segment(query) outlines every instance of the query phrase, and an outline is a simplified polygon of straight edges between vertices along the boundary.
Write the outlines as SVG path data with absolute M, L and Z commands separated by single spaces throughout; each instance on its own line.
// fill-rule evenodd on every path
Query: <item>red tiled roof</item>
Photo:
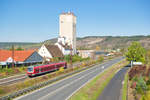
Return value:
M 22 51 L 14 51 L 14 61 L 21 61 L 22 62 L 28 58 L 35 50 L 24 50 Z M 4 61 L 5 62 L 10 56 L 12 59 L 12 51 L 10 50 L 0 50 L 0 61 Z

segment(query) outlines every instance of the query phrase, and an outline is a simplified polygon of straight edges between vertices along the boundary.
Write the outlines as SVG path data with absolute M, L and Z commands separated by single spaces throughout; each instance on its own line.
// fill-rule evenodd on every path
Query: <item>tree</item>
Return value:
M 99 62 L 101 62 L 105 59 L 101 56 L 99 56 L 98 59 Z
M 132 43 L 128 48 L 128 50 L 126 54 L 125 54 L 128 61 L 137 61 L 145 63 L 145 56 L 146 52 L 144 48 L 143 48 L 139 42 L 132 42 Z
M 120 52 L 123 54 L 125 53 L 126 49 L 125 48 L 121 48 Z
M 23 50 L 25 50 L 20 47 L 17 47 L 19 48 L 15 49 L 19 51 Z

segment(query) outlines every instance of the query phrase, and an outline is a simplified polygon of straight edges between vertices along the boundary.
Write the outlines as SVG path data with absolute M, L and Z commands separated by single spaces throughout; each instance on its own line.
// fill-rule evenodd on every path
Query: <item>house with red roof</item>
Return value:
M 15 65 L 17 63 L 29 63 L 38 62 L 42 62 L 43 61 L 43 57 L 42 57 L 34 50 L 28 50 L 16 51 L 15 49 L 13 53 L 11 50 L 1 50 L 0 48 L 0 64 L 2 65 L 6 65 L 8 63 L 12 63 L 14 60 Z

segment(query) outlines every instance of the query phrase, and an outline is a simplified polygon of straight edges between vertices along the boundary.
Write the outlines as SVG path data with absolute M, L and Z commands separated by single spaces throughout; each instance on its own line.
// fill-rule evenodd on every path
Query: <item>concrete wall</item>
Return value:
M 93 56 L 94 50 L 78 50 L 79 56 L 81 56 L 83 58 L 87 58 L 88 57 L 92 58 Z

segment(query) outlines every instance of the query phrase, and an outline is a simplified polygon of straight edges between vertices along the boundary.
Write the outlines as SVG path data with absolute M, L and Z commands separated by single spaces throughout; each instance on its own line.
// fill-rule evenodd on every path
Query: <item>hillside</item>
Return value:
M 149 48 L 150 50 L 150 36 L 118 36 L 114 37 L 110 36 L 89 36 L 85 37 L 81 38 L 82 37 L 77 38 L 77 48 L 80 49 L 95 49 L 97 45 L 98 46 L 102 49 L 106 49 L 107 48 L 111 49 L 124 48 L 128 47 L 132 41 L 139 41 L 145 48 Z M 14 43 L 10 42 L 12 43 L 6 42 L 0 42 L 0 49 L 6 49 L 11 48 L 12 44 L 16 46 L 14 47 L 21 47 L 25 49 L 32 49 L 39 48 L 43 43 L 48 44 L 53 44 L 57 42 L 57 39 L 55 38 L 53 39 L 45 40 L 44 42 L 38 43 Z
M 150 36 L 120 36 L 116 37 L 108 36 L 91 36 L 93 37 L 88 36 L 90 37 L 85 37 L 77 41 L 77 44 L 78 48 L 83 48 L 83 47 L 95 49 L 97 47 L 95 46 L 100 46 L 101 49 L 111 48 L 110 49 L 124 48 L 128 47 L 132 41 L 138 41 L 146 48 L 150 48 Z

